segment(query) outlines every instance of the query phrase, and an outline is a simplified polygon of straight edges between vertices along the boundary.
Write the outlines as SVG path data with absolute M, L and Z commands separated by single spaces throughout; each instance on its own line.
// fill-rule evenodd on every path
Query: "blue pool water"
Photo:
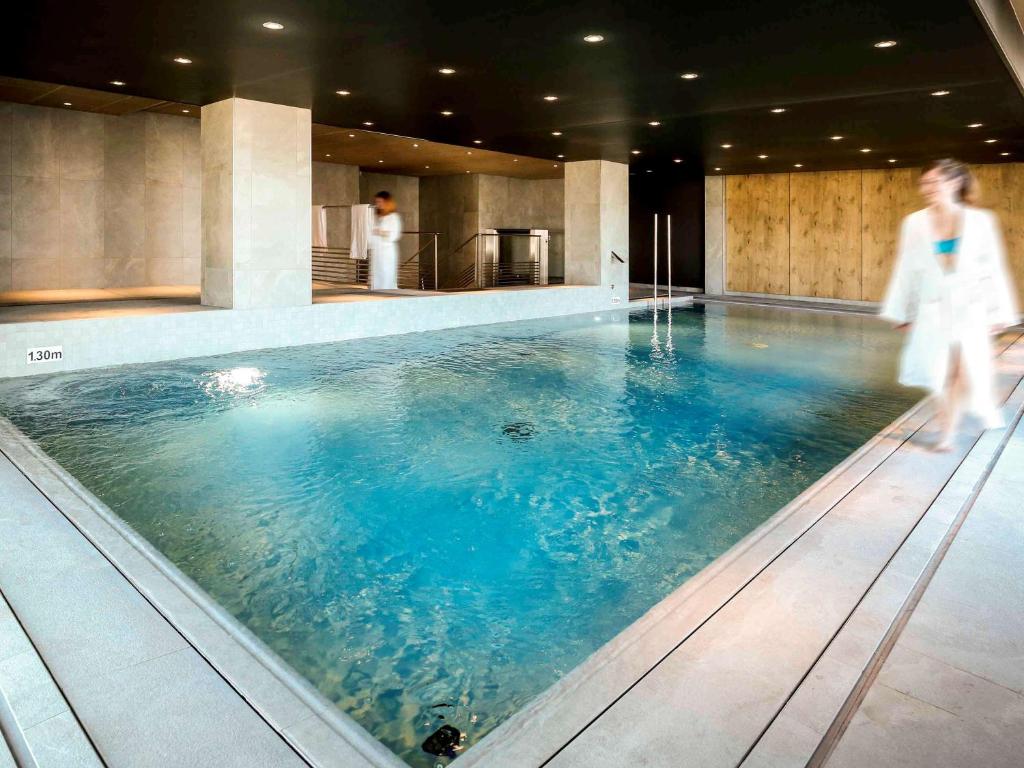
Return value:
M 898 339 L 871 319 L 737 306 L 707 307 L 663 312 L 615 312 L 0 382 L 0 410 L 322 692 L 414 767 L 437 763 L 419 744 L 443 722 L 457 726 L 471 745 L 731 546 L 907 408 L 916 395 L 893 384 Z

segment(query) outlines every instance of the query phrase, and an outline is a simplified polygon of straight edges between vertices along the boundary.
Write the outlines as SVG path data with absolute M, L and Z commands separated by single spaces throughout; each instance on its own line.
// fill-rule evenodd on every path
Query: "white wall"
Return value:
M 165 284 L 197 284 L 200 270 L 200 199 L 199 120 L 182 116 L 141 113 L 120 117 L 27 105 L 0 103 L 0 291 L 64 288 L 99 288 Z

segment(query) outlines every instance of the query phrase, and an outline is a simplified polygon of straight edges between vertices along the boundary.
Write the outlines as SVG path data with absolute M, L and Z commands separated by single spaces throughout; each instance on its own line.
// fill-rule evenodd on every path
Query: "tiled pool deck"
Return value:
M 566 766 L 1015 765 L 1024 740 L 1024 630 L 1019 565 L 1024 555 L 1024 427 L 964 434 L 953 453 L 935 455 L 922 445 L 929 414 L 917 407 L 457 761 L 456 766 Z M 98 754 L 107 766 L 336 766 L 401 765 L 349 720 L 334 711 L 169 569 L 145 546 L 88 501 L 79 487 L 5 424 L 0 435 L 0 723 L 11 750 L 0 749 L 0 768 L 28 749 L 39 766 L 86 765 Z M 1007 414 L 1018 420 L 1024 403 L 1024 337 L 1009 338 L 999 364 Z

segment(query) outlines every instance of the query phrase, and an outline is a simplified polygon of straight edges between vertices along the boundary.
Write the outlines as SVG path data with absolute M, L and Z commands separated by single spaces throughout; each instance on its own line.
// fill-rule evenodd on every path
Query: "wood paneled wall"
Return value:
M 917 192 L 917 169 L 878 170 L 736 176 L 726 177 L 726 291 L 853 300 L 880 301 L 884 295 L 895 257 L 900 219 L 922 206 Z M 1009 263 L 1018 288 L 1024 287 L 1024 164 L 1008 163 L 973 167 L 981 188 L 981 205 L 995 210 L 1003 227 Z

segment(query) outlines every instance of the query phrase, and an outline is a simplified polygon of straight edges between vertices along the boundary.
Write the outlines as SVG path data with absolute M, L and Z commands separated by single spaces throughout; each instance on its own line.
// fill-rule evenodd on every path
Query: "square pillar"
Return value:
M 629 271 L 628 267 L 629 237 L 629 177 L 627 165 L 603 160 L 565 163 L 565 284 L 607 286 L 624 300 L 628 298 Z M 626 263 L 620 263 L 612 254 L 613 250 Z
M 705 268 L 704 293 L 708 295 L 725 295 L 725 176 L 710 176 L 705 178 Z
M 240 309 L 308 305 L 312 301 L 311 261 L 311 110 L 233 98 L 202 107 L 201 122 L 202 186 L 202 305 Z

